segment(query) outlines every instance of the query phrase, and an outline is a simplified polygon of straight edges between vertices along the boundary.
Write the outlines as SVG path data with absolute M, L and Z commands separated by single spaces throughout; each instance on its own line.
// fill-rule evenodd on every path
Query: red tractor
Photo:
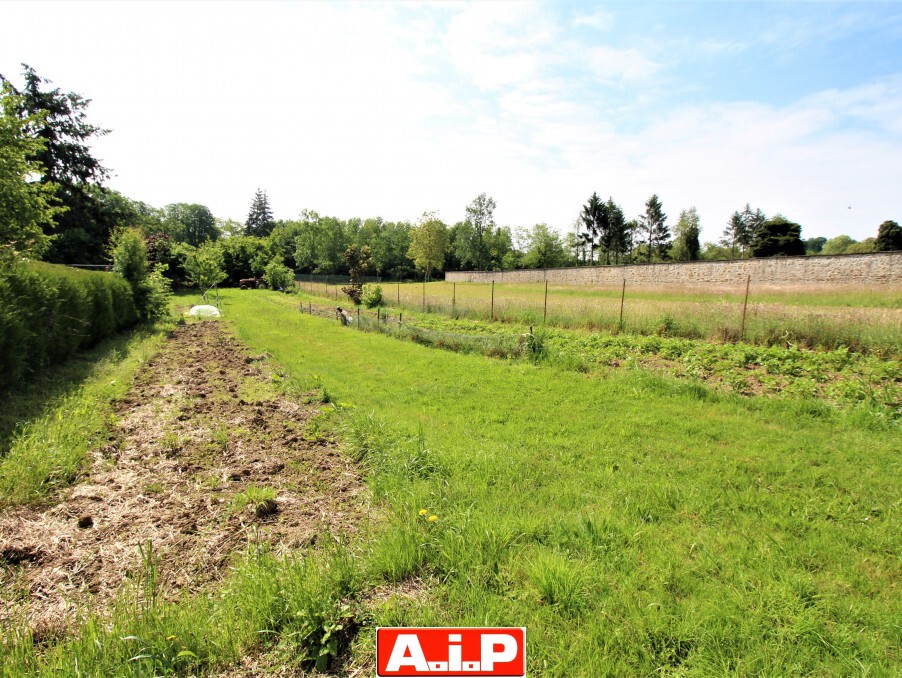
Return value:
M 239 282 L 240 289 L 244 290 L 250 288 L 263 289 L 266 287 L 265 282 L 262 278 L 249 278 L 245 279 L 240 279 Z

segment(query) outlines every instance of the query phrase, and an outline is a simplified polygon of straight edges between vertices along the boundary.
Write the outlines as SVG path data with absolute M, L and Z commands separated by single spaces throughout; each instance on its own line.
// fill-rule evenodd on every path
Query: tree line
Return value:
M 108 264 L 123 227 L 135 229 L 144 240 L 149 266 L 177 283 L 196 281 L 198 270 L 219 267 L 221 282 L 236 284 L 242 278 L 263 276 L 284 282 L 289 272 L 340 275 L 349 273 L 348 248 L 369 248 L 370 273 L 389 279 L 428 278 L 437 272 L 455 270 L 490 270 L 733 258 L 902 249 L 902 230 L 894 221 L 883 222 L 876 237 L 857 243 L 849 237 L 801 239 L 801 227 L 780 214 L 770 217 L 749 205 L 730 216 L 719 243 L 700 243 L 700 218 L 694 206 L 681 211 L 671 230 L 660 197 L 651 195 L 643 213 L 630 220 L 611 196 L 605 201 L 595 191 L 580 209 L 578 217 L 564 235 L 546 224 L 514 229 L 495 223 L 496 200 L 482 192 L 465 207 L 465 219 L 448 225 L 434 212 L 426 212 L 416 221 L 386 221 L 379 217 L 340 219 L 304 209 L 296 219 L 276 220 L 265 190 L 256 190 L 245 222 L 216 218 L 205 205 L 177 203 L 156 207 L 131 199 L 102 185 L 110 173 L 90 152 L 89 142 L 109 131 L 87 121 L 88 98 L 56 88 L 25 64 L 21 89 L 2 76 L 2 115 L 0 133 L 4 153 L 0 169 L 0 244 L 3 252 L 69 264 Z

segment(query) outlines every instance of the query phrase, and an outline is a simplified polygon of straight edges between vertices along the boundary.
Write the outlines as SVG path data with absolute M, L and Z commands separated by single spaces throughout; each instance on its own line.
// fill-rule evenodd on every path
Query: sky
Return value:
M 849 235 L 858 240 L 873 236 L 884 219 L 902 220 L 902 2 L 658 2 L 284 2 L 3 2 L 0 72 L 20 85 L 22 61 L 62 89 L 90 97 L 89 120 L 113 131 L 93 144 L 94 153 L 114 172 L 107 186 L 155 206 L 184 202 L 206 204 L 216 216 L 244 221 L 257 188 L 266 190 L 276 218 L 293 219 L 305 208 L 330 216 L 416 221 L 424 211 L 436 211 L 449 225 L 464 218 L 466 204 L 483 191 L 496 200 L 495 222 L 515 228 L 544 222 L 564 233 L 592 193 L 615 199 L 630 219 L 639 215 L 651 194 L 659 195 L 672 226 L 682 210 L 697 207 L 704 240 L 717 240 L 732 212 L 750 206 L 800 222 L 803 237 Z

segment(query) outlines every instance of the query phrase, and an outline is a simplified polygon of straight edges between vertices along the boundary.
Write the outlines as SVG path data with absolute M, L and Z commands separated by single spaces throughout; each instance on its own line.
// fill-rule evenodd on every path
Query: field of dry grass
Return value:
M 720 340 L 744 339 L 753 343 L 832 348 L 842 347 L 894 357 L 902 353 L 902 285 L 868 289 L 861 286 L 825 287 L 803 286 L 784 287 L 751 285 L 743 326 L 744 285 L 733 287 L 596 287 L 548 284 L 547 292 L 544 284 L 494 284 L 433 282 L 429 283 L 384 283 L 383 288 L 387 304 L 402 309 L 424 309 L 457 317 L 571 327 Z M 300 289 L 340 301 L 344 297 L 338 286 L 301 282 Z

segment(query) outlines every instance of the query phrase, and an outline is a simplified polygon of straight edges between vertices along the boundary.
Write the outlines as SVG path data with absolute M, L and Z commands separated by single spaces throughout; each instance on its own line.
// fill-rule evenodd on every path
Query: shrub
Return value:
M 13 262 L 0 273 L 0 389 L 4 389 L 27 373 L 64 360 L 75 351 L 88 347 L 119 330 L 134 324 L 138 317 L 129 283 L 120 276 L 102 272 L 84 271 L 63 266 L 36 262 Z
M 384 301 L 382 287 L 376 284 L 363 284 L 360 297 L 360 302 L 368 308 L 376 308 L 384 305 Z
M 286 266 L 278 259 L 273 259 L 266 267 L 264 271 L 263 277 L 270 289 L 287 291 L 290 290 L 294 279 L 294 274 L 292 270 Z
M 113 271 L 119 274 L 129 283 L 138 315 L 143 318 L 153 318 L 167 315 L 171 293 L 171 282 L 163 276 L 168 266 L 157 263 L 149 273 L 148 254 L 147 246 L 143 237 L 138 229 L 120 229 L 114 235 L 111 242 L 111 253 L 113 261 Z

